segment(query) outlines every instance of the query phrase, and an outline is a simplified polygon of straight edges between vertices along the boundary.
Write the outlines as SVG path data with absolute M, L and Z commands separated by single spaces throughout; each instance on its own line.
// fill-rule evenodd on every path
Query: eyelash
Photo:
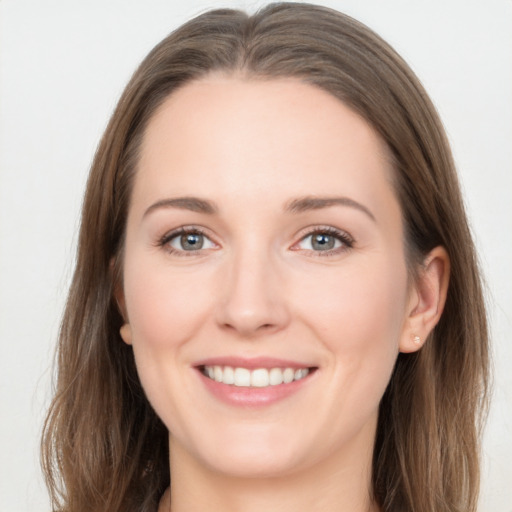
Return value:
M 347 233 L 330 226 L 316 226 L 301 234 L 300 240 L 292 246 L 291 250 L 298 251 L 306 251 L 316 257 L 327 257 L 341 253 L 353 248 L 355 240 Z M 190 251 L 175 249 L 169 243 L 176 238 L 185 235 L 193 235 L 195 234 L 202 235 L 212 243 L 215 244 L 202 228 L 195 226 L 184 226 L 165 234 L 160 238 L 156 245 L 161 248 L 165 248 L 168 253 L 182 257 L 197 256 L 200 251 L 205 249 L 199 249 L 195 251 Z M 294 248 L 309 237 L 316 234 L 325 234 L 332 237 L 341 242 L 342 246 L 337 248 L 320 251 L 309 249 Z

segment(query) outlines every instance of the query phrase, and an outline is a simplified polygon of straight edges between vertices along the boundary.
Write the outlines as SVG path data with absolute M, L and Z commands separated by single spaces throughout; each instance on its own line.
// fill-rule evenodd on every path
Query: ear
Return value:
M 400 351 L 405 353 L 414 352 L 420 349 L 428 336 L 439 321 L 445 305 L 449 281 L 450 269 L 450 262 L 449 257 L 443 246 L 437 246 L 426 257 L 411 291 L 407 308 L 408 315 L 405 322 L 399 347 Z
M 128 317 L 126 311 L 124 292 L 122 287 L 120 284 L 116 284 L 114 292 L 114 295 L 119 311 L 125 322 L 120 329 L 120 333 L 121 337 L 126 344 L 131 345 L 132 343 L 132 336 L 131 327 L 128 321 Z
M 126 344 L 131 345 L 132 343 L 132 336 L 130 324 L 128 322 L 128 318 L 126 308 L 124 292 L 121 280 L 117 274 L 116 269 L 116 261 L 113 257 L 110 262 L 110 271 L 112 274 L 112 278 L 114 282 L 114 298 L 118 308 L 120 314 L 125 322 L 120 329 L 120 333 L 121 337 Z

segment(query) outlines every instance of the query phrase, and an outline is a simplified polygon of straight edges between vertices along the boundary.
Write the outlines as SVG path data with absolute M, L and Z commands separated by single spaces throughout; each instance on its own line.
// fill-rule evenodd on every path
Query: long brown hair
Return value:
M 122 319 L 112 294 L 122 272 L 120 264 L 130 193 L 142 136 L 149 119 L 166 97 L 179 87 L 212 72 L 239 73 L 256 80 L 291 76 L 328 91 L 362 116 L 377 131 L 388 146 L 394 159 L 395 183 L 404 221 L 408 261 L 413 270 L 434 246 L 445 246 L 451 261 L 451 277 L 444 315 L 422 349 L 415 354 L 400 354 L 390 382 L 381 403 L 373 460 L 372 493 L 383 512 L 473 512 L 476 508 L 479 483 L 479 435 L 487 398 L 488 338 L 480 275 L 451 154 L 439 116 L 417 78 L 392 48 L 368 28 L 349 17 L 327 8 L 304 4 L 280 3 L 267 6 L 252 16 L 239 11 L 225 9 L 208 12 L 183 25 L 154 48 L 135 73 L 121 97 L 95 155 L 84 200 L 75 271 L 60 332 L 56 392 L 45 426 L 42 444 L 43 466 L 55 509 L 70 512 L 154 511 L 169 480 L 167 431 L 147 401 L 138 378 L 131 348 L 121 341 L 119 333 Z

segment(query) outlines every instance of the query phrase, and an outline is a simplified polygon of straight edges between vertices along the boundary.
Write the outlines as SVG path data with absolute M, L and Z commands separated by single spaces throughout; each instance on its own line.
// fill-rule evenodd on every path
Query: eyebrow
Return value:
M 348 197 L 323 197 L 308 196 L 291 200 L 285 207 L 285 212 L 292 213 L 300 213 L 311 210 L 317 210 L 334 206 L 346 206 L 354 208 L 366 214 L 372 221 L 376 222 L 376 218 L 368 208 L 360 203 Z M 218 207 L 211 201 L 195 197 L 179 197 L 175 198 L 168 198 L 157 201 L 147 208 L 142 217 L 145 217 L 156 209 L 163 208 L 174 208 L 187 210 L 199 213 L 210 214 L 218 213 Z
M 148 207 L 144 213 L 143 217 L 145 217 L 152 212 L 160 208 L 174 208 L 187 210 L 200 213 L 209 214 L 217 213 L 218 209 L 213 202 L 195 197 L 179 197 L 177 198 L 168 198 L 160 200 Z
M 340 206 L 346 206 L 354 208 L 366 214 L 372 221 L 376 222 L 376 219 L 372 212 L 364 205 L 348 197 L 323 197 L 307 196 L 293 200 L 286 205 L 285 211 L 292 213 L 300 213 L 305 211 L 321 209 L 339 205 Z

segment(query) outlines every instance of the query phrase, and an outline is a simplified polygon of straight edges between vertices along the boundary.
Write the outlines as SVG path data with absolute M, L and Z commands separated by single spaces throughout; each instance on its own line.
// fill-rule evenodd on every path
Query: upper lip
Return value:
M 275 368 L 290 368 L 294 369 L 313 368 L 314 366 L 308 363 L 304 363 L 296 361 L 285 359 L 270 357 L 260 357 L 248 358 L 232 356 L 219 357 L 215 357 L 203 359 L 198 361 L 193 364 L 194 367 L 215 366 L 229 366 L 235 368 L 239 367 L 242 368 L 253 369 L 264 368 L 268 369 Z

